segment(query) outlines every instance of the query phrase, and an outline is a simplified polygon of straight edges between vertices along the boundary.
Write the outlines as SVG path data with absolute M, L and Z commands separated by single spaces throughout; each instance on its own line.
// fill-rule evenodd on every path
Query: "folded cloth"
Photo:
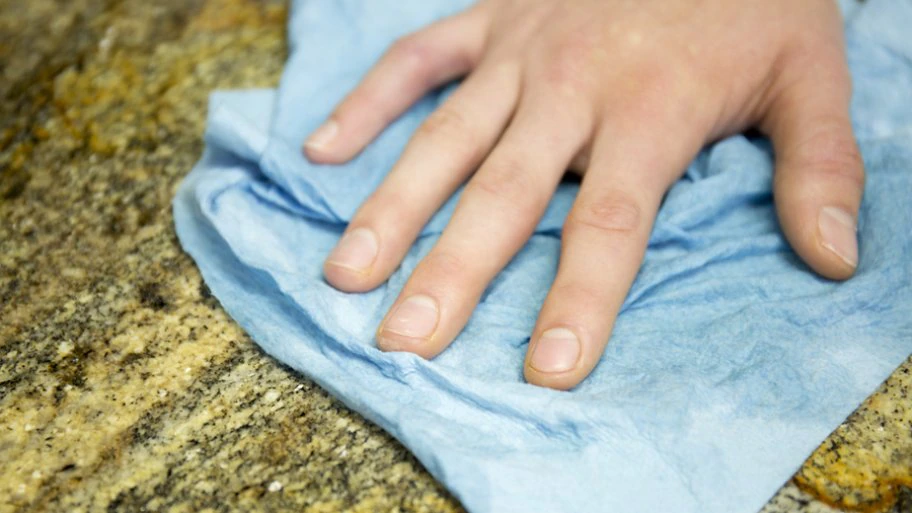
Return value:
M 420 122 L 454 87 L 426 96 L 351 163 L 338 166 L 315 166 L 301 156 L 300 144 L 395 38 L 465 6 L 466 0 L 342 0 L 294 1 L 290 18 L 291 55 L 278 89 L 214 93 L 211 100 L 204 156 L 180 188 L 173 204 L 177 233 L 223 306 L 269 354 L 303 373 L 398 439 L 472 512 L 749 512 L 758 510 L 803 460 L 912 350 L 912 49 L 912 1 L 871 0 L 847 16 L 849 54 L 856 90 L 852 113 L 869 175 L 860 218 L 860 266 L 854 279 L 839 284 L 816 277 L 794 254 L 778 229 L 771 196 L 772 152 L 765 139 L 733 136 L 702 151 L 667 195 L 654 228 L 643 267 L 623 307 L 606 353 L 590 377 L 569 393 L 525 384 L 521 367 L 535 317 L 555 273 L 562 222 L 579 187 L 563 183 L 529 243 L 488 288 L 465 330 L 446 351 L 430 362 L 408 353 L 385 353 L 376 349 L 373 331 L 423 254 L 435 243 L 453 209 L 453 199 L 436 214 L 390 281 L 373 292 L 352 295 L 335 290 L 322 280 L 321 264 L 357 207 L 381 181 Z

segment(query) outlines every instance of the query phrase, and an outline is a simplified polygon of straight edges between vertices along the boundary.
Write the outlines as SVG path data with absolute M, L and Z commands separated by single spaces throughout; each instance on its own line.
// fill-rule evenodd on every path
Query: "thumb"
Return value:
M 792 81 L 774 97 L 763 126 L 772 139 L 776 155 L 774 194 L 777 212 L 783 232 L 797 254 L 815 271 L 826 278 L 844 280 L 852 276 L 858 264 L 857 220 L 864 187 L 864 165 L 852 131 L 849 110 L 851 87 L 848 70 L 840 57 L 823 72 L 811 69 L 797 70 L 803 77 Z

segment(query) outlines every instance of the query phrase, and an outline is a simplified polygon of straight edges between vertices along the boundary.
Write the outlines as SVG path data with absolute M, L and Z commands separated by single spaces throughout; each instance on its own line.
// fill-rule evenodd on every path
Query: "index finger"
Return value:
M 324 163 L 343 163 L 354 157 L 387 126 L 431 89 L 468 73 L 478 62 L 484 49 L 486 24 L 482 12 L 476 8 L 471 8 L 465 12 L 446 18 L 395 42 L 355 89 L 338 105 L 328 119 L 308 137 L 304 144 L 304 152 L 312 161 Z

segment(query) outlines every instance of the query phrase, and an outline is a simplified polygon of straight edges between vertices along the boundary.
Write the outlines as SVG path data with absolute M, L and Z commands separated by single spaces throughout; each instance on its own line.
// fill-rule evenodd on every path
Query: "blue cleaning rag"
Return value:
M 290 19 L 291 52 L 279 89 L 213 93 L 204 156 L 181 186 L 173 204 L 177 233 L 224 307 L 268 353 L 308 376 L 401 441 L 471 512 L 655 512 L 744 513 L 758 510 L 813 450 L 912 350 L 912 44 L 912 1 L 872 0 L 846 13 L 849 54 L 856 90 L 852 113 L 870 178 L 860 218 L 861 264 L 856 277 L 845 283 L 828 282 L 809 271 L 789 248 L 777 225 L 771 195 L 772 153 L 766 140 L 736 135 L 703 150 L 668 194 L 655 225 L 643 267 L 625 303 L 606 353 L 592 376 L 568 393 L 524 384 L 521 367 L 535 317 L 557 268 L 560 228 L 579 186 L 562 184 L 531 241 L 489 287 L 465 330 L 445 353 L 430 362 L 408 353 L 383 353 L 374 346 L 373 331 L 420 258 L 434 244 L 452 211 L 453 199 L 431 220 L 400 268 L 385 285 L 367 294 L 346 294 L 333 289 L 322 280 L 321 264 L 357 207 L 383 179 L 417 126 L 453 88 L 429 94 L 351 163 L 339 166 L 314 166 L 301 157 L 300 144 L 395 38 L 466 6 L 467 0 L 294 1 Z

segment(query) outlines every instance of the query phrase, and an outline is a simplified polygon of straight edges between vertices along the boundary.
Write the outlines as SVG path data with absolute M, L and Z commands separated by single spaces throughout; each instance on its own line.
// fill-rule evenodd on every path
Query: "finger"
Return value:
M 775 148 L 777 165 L 774 184 L 774 197 L 782 230 L 796 252 L 812 268 L 824 277 L 840 280 L 850 278 L 858 264 L 857 220 L 864 187 L 864 166 L 852 131 L 849 113 L 851 86 L 847 67 L 840 56 L 817 60 L 811 67 L 803 66 L 793 71 L 803 76 L 781 90 L 773 102 L 767 118 L 766 129 L 770 134 Z
M 467 186 L 447 228 L 435 246 L 415 270 L 378 330 L 378 344 L 381 349 L 411 351 L 429 359 L 442 351 L 461 331 L 487 285 L 521 247 L 531 235 L 567 165 L 588 137 L 589 130 L 583 117 L 569 115 L 563 104 L 528 98 L 521 100 L 515 117 L 503 138 Z
M 324 124 L 312 133 L 304 145 L 305 155 L 313 161 L 324 163 L 340 163 L 349 160 L 359 152 L 399 115 L 431 89 L 467 73 L 476 65 L 482 53 L 485 37 L 485 22 L 479 9 L 471 9 L 463 13 L 439 21 L 422 30 L 396 41 L 357 87 L 342 101 Z
M 516 67 L 507 65 L 482 65 L 423 123 L 414 135 L 399 161 L 382 184 L 358 210 L 335 250 L 329 256 L 324 266 L 324 275 L 333 286 L 346 291 L 366 291 L 374 288 L 387 279 L 400 263 L 424 226 L 435 212 L 474 171 L 491 149 L 511 117 L 519 95 L 519 75 Z
M 563 228 L 559 270 L 543 306 L 531 338 L 524 366 L 524 376 L 529 383 L 559 389 L 570 389 L 587 376 L 598 362 L 609 339 L 616 318 L 642 262 L 656 214 L 665 190 L 685 167 L 702 143 L 701 130 L 676 129 L 672 120 L 660 123 L 648 123 L 638 113 L 603 126 L 595 146 L 578 196 Z

